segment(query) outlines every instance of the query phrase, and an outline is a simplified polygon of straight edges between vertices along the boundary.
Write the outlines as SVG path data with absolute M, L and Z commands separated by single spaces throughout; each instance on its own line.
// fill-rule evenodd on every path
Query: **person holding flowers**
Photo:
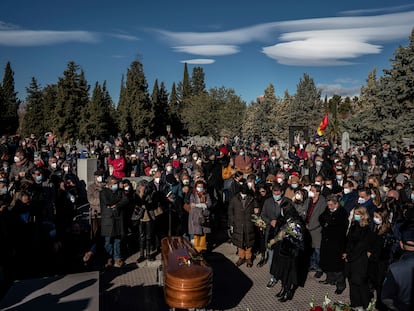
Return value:
M 270 273 L 277 279 L 281 281 L 282 285 L 280 290 L 276 297 L 278 297 L 280 302 L 285 302 L 292 299 L 298 286 L 303 284 L 303 281 L 300 267 L 305 265 L 300 260 L 300 258 L 304 258 L 303 254 L 304 250 L 304 236 L 305 224 L 293 205 L 289 202 L 285 202 L 281 207 L 281 217 L 277 220 L 280 222 L 281 228 L 274 239 L 270 239 L 269 246 L 273 248 L 273 255 Z

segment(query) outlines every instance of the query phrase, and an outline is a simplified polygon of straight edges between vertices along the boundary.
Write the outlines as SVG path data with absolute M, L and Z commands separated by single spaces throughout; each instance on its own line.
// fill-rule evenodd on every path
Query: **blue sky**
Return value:
M 390 59 L 397 47 L 408 45 L 408 39 L 414 26 L 414 4 L 412 0 L 370 0 L 326 1 L 294 0 L 288 1 L 268 0 L 264 1 L 226 0 L 195 1 L 77 0 L 66 1 L 48 0 L 15 0 L 0 2 L 0 79 L 9 60 L 14 73 L 16 90 L 19 98 L 23 100 L 32 77 L 36 78 L 41 87 L 54 83 L 61 77 L 69 61 L 75 61 L 84 71 L 89 85 L 105 81 L 114 102 L 118 103 L 121 78 L 136 58 L 142 63 L 151 93 L 155 79 L 170 91 L 173 82 L 179 82 L 183 75 L 183 63 L 187 62 L 190 74 L 194 66 L 201 66 L 204 71 L 207 88 L 222 87 L 231 88 L 248 103 L 255 100 L 270 83 L 274 84 L 277 96 L 283 96 L 285 89 L 293 94 L 304 73 L 309 74 L 322 91 L 322 96 L 336 94 L 347 96 L 357 95 L 369 72 L 376 66 L 380 75 L 383 69 L 391 67 Z

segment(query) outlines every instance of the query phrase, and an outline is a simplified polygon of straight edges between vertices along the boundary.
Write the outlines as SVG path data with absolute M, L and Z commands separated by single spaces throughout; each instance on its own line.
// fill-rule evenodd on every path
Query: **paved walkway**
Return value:
M 304 311 L 311 309 L 309 304 L 312 300 L 321 305 L 325 295 L 335 301 L 349 302 L 349 292 L 347 288 L 341 295 L 335 295 L 335 286 L 318 284 L 320 279 L 314 278 L 313 273 L 309 273 L 304 287 L 299 287 L 292 301 L 280 303 L 274 295 L 280 290 L 280 283 L 271 289 L 267 288 L 269 265 L 259 268 L 254 264 L 252 268 L 248 268 L 244 265 L 238 268 L 233 264 L 237 260 L 236 247 L 226 242 L 217 245 L 207 258 L 207 262 L 212 266 L 214 275 L 213 286 L 213 294 L 211 303 L 206 310 L 232 310 L 251 311 L 282 310 L 286 311 L 300 310 Z M 160 258 L 153 262 L 144 262 L 137 266 L 135 262 L 138 254 L 134 254 L 126 260 L 126 265 L 120 269 L 113 269 L 103 272 L 100 277 L 101 305 L 100 310 L 104 311 L 139 310 L 163 311 L 169 309 L 164 301 L 162 287 L 158 286 L 157 273 L 157 268 L 160 264 Z

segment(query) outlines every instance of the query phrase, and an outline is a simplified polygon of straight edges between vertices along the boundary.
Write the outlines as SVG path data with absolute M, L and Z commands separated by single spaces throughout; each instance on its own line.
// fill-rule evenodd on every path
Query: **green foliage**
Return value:
M 324 113 L 323 109 L 323 105 L 321 103 L 321 91 L 316 88 L 314 81 L 309 75 L 305 73 L 303 77 L 299 82 L 297 86 L 297 91 L 295 96 L 291 102 L 289 113 L 289 125 L 306 126 L 309 128 L 309 133 L 314 133 Z
M 3 81 L 0 90 L 0 112 L 1 110 L 0 119 L 1 129 L 3 133 L 9 134 L 13 134 L 17 131 L 19 123 L 18 110 L 21 101 L 17 97 L 17 92 L 15 92 L 14 73 L 11 68 L 10 61 L 6 65 L 4 72 Z
M 102 88 L 96 81 L 91 100 L 88 103 L 82 114 L 80 127 L 79 136 L 82 141 L 86 141 L 98 139 L 103 140 L 108 139 L 110 135 L 114 133 L 115 128 L 114 114 L 114 109 L 112 101 L 106 88 L 106 80 L 102 86 Z
M 159 88 L 157 79 L 154 84 L 153 92 L 151 98 L 152 118 L 151 122 L 152 134 L 154 136 L 166 135 L 166 129 L 167 123 L 168 125 L 170 121 L 169 114 L 170 116 L 168 101 L 168 93 L 163 82 L 161 82 L 161 86 Z
M 80 117 L 82 114 L 84 109 L 88 103 L 88 96 L 89 87 L 85 79 L 84 74 L 80 67 L 72 61 L 68 63 L 67 69 L 64 71 L 64 75 L 59 80 L 57 86 L 58 90 L 57 94 L 55 112 L 55 121 L 52 127 L 58 137 L 65 141 L 71 141 L 79 137 L 80 123 Z
M 365 141 L 388 141 L 398 143 L 402 142 L 404 138 L 412 138 L 414 134 L 414 32 L 414 28 L 410 38 L 410 44 L 406 47 L 399 47 L 394 53 L 394 57 L 391 61 L 391 69 L 385 69 L 383 77 L 377 78 L 375 69 L 368 76 L 366 85 L 361 88 L 360 104 L 361 112 L 355 115 L 350 121 L 348 126 L 354 130 L 350 132 L 351 136 L 351 140 L 358 142 Z
M 45 127 L 44 120 L 45 111 L 44 110 L 42 96 L 42 91 L 39 86 L 36 79 L 32 76 L 31 84 L 26 90 L 27 94 L 26 101 L 26 107 L 22 122 L 21 128 L 21 132 L 24 136 L 28 136 L 33 133 L 40 137 L 43 133 L 47 132 L 47 128 Z
M 142 137 L 150 135 L 150 123 L 152 119 L 152 114 L 149 95 L 148 92 L 148 87 L 144 73 L 142 64 L 138 61 L 133 61 L 130 66 L 127 72 L 127 76 L 125 88 L 121 89 L 121 97 L 117 109 L 120 130 L 123 132 L 130 132 L 135 137 Z
M 194 67 L 192 72 L 191 85 L 192 94 L 194 95 L 198 95 L 202 93 L 206 92 L 205 80 L 205 76 L 202 67 Z

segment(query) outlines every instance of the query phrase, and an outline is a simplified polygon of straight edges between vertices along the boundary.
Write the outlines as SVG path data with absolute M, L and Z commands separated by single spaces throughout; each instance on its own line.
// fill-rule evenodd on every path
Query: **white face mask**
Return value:
M 158 177 L 156 178 L 154 178 L 154 182 L 158 184 L 160 182 L 160 178 Z
M 66 173 L 69 172 L 69 167 L 64 167 L 64 170 Z
M 320 187 L 321 183 L 322 182 L 317 181 L 315 181 L 315 185 L 319 185 Z
M 16 156 L 14 158 L 14 162 L 19 162 L 20 160 L 20 158 Z
M 52 169 L 56 169 L 57 167 L 57 163 L 52 163 L 51 166 Z
M 130 187 L 129 186 L 125 186 L 124 189 L 125 191 L 129 191 Z
M 373 220 L 376 225 L 380 225 L 382 222 L 381 218 L 375 217 L 374 216 Z
M 252 182 L 248 182 L 247 185 L 249 189 L 252 189 L 253 183 Z
M 103 180 L 102 176 L 97 176 L 97 182 L 102 182 Z
M 352 190 L 348 188 L 344 188 L 343 192 L 345 193 L 343 194 L 349 194 L 351 191 Z
M 247 197 L 247 194 L 240 193 L 241 198 L 244 199 Z
M 274 157 L 273 155 L 271 158 L 272 161 L 275 161 L 276 159 L 275 155 Z
M 328 189 L 332 189 L 333 187 L 331 183 L 330 185 L 326 185 L 326 186 Z
M 295 199 L 298 201 L 302 201 L 302 195 L 300 193 L 296 193 L 295 195 Z
M 283 181 L 283 179 L 279 177 L 278 179 L 277 177 L 277 181 L 280 185 Z
M 308 195 L 310 198 L 314 198 L 315 197 L 315 193 L 312 191 L 310 191 L 309 190 Z

